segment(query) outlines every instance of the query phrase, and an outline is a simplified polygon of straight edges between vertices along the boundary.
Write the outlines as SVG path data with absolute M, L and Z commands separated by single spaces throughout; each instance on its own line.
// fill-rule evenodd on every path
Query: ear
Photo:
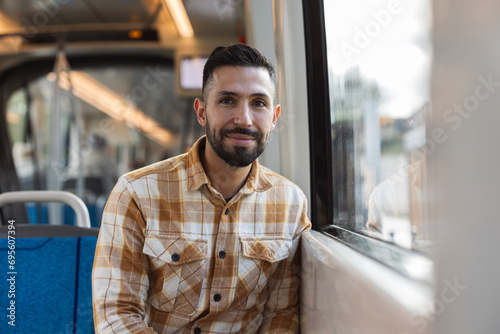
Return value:
M 194 102 L 194 107 L 197 117 L 197 119 L 200 125 L 204 127 L 206 126 L 206 115 L 205 102 L 198 98 L 196 98 Z
M 272 131 L 275 128 L 276 124 L 281 112 L 281 107 L 279 104 L 273 107 L 273 117 L 271 129 Z

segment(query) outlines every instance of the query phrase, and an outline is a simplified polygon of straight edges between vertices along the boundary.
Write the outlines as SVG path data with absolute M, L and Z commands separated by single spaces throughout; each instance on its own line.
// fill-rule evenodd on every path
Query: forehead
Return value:
M 214 69 L 211 86 L 212 86 L 211 92 L 228 91 L 249 95 L 257 93 L 263 93 L 268 95 L 272 100 L 273 94 L 273 84 L 268 71 L 264 68 L 260 67 L 238 66 L 224 66 Z

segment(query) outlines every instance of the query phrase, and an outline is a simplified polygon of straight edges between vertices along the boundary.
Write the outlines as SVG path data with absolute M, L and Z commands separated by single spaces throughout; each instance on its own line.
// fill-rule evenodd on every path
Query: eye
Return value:
M 230 104 L 234 103 L 232 99 L 228 98 L 222 98 L 220 101 L 221 104 Z
M 260 100 L 258 100 L 254 102 L 254 106 L 258 107 L 259 108 L 263 108 L 267 106 L 268 105 L 264 102 L 266 101 Z

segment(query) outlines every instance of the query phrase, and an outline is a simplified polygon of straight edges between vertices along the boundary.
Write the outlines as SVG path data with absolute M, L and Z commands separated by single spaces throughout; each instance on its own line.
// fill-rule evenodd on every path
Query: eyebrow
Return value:
M 228 91 L 222 90 L 224 91 L 219 91 L 216 95 L 217 97 L 222 96 L 240 96 L 240 94 L 236 92 Z M 270 99 L 269 95 L 264 93 L 253 93 L 255 94 L 251 94 L 250 97 L 261 97 L 265 98 Z

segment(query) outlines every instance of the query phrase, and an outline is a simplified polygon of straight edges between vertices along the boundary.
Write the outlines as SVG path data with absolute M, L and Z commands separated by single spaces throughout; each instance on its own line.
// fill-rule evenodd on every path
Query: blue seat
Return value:
M 0 287 L 3 312 L 10 304 L 10 300 L 15 300 L 15 327 L 8 324 L 9 318 L 4 316 L 4 320 L 0 322 L 0 333 L 77 333 L 81 334 L 94 333 L 92 310 L 91 274 L 98 232 L 96 228 L 89 229 L 72 226 L 35 225 L 17 225 L 15 229 L 15 274 L 8 274 L 7 259 L 8 242 L 7 235 L 7 226 L 0 227 L 0 252 L 5 260 L 4 273 L 15 278 L 15 298 L 8 298 L 8 292 L 11 287 L 10 282 L 6 279 L 0 280 Z
M 32 224 L 48 224 L 49 217 L 48 216 L 48 203 L 26 203 L 26 207 L 28 215 L 29 221 Z M 104 202 L 98 201 L 94 204 L 86 203 L 87 210 L 89 211 L 90 222 L 92 227 L 99 227 L 101 222 L 102 214 L 105 204 L 105 199 Z M 62 205 L 63 223 L 66 225 L 76 225 L 76 216 L 74 210 L 68 205 Z

